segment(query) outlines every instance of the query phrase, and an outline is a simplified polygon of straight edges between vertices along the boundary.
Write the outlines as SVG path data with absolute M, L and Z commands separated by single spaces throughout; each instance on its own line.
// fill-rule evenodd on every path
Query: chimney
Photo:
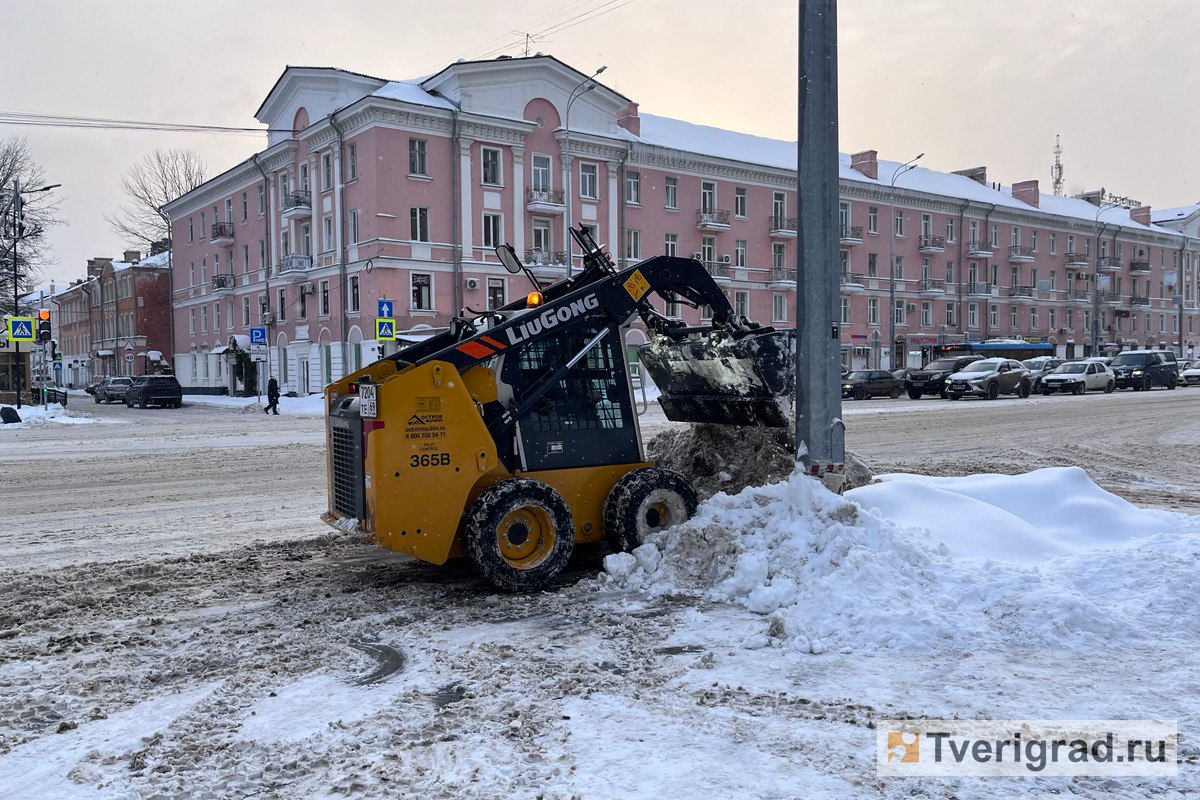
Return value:
M 986 166 L 981 166 L 960 170 L 954 171 L 953 174 L 961 175 L 977 182 L 987 187 L 987 170 Z
M 1140 206 L 1130 210 L 1130 216 L 1133 221 L 1149 227 L 1151 224 L 1151 206 Z
M 1038 180 L 1034 179 L 1013 184 L 1011 193 L 1013 198 L 1021 201 L 1033 207 L 1039 207 L 1040 197 L 1039 184 Z
M 617 125 L 635 135 L 640 136 L 640 119 L 638 115 L 638 104 L 635 102 L 631 102 L 617 114 Z
M 873 150 L 866 150 L 851 155 L 851 168 L 872 179 L 878 179 L 878 172 L 877 151 Z
M 107 257 L 97 257 L 92 259 L 88 259 L 88 271 L 87 273 L 89 278 L 98 277 L 106 267 L 111 267 L 112 259 Z
M 123 252 L 122 262 L 135 264 L 140 261 L 140 251 L 136 250 L 127 250 Z
M 1081 193 L 1076 195 L 1076 199 L 1081 199 L 1097 206 L 1101 205 L 1105 191 L 1103 187 L 1099 189 Z

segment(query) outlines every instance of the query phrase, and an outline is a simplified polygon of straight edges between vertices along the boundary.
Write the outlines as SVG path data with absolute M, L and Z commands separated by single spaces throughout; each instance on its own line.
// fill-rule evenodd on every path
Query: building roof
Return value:
M 1200 202 L 1195 204 L 1173 208 L 1156 209 L 1152 211 L 1152 219 L 1154 223 L 1180 221 L 1188 218 L 1200 211 Z
M 114 272 L 126 270 L 134 267 L 143 268 L 151 268 L 164 269 L 169 268 L 170 262 L 170 252 L 163 252 L 158 254 L 146 257 L 137 262 L 125 262 L 114 260 L 112 264 Z

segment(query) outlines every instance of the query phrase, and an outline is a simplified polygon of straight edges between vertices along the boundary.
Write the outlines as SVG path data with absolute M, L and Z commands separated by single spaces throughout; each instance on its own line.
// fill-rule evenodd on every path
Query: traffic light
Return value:
M 50 311 L 47 309 L 41 309 L 38 313 L 38 332 L 37 339 L 41 342 L 47 342 L 51 341 L 51 332 Z
M 27 229 L 24 210 L 24 203 L 19 191 L 15 194 L 13 203 L 14 207 L 15 229 L 16 238 L 21 239 L 25 234 Z

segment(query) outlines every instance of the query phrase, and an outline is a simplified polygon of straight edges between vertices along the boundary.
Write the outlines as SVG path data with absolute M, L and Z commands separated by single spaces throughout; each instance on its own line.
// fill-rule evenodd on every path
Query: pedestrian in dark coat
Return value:
M 271 376 L 268 381 L 267 390 L 268 405 L 264 409 L 264 413 L 270 413 L 279 414 L 278 405 L 280 394 L 279 386 L 275 377 Z

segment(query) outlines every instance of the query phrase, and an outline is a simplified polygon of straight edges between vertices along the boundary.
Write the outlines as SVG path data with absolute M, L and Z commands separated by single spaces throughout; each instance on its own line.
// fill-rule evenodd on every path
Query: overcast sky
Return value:
M 789 140 L 796 138 L 796 0 L 444 0 L 440 1 L 215 0 L 187 4 L 173 0 L 0 0 L 7 66 L 0 72 L 0 109 L 32 112 L 231 126 L 257 125 L 251 116 L 286 64 L 335 66 L 387 78 L 412 78 L 512 41 L 514 29 L 538 32 L 591 10 L 611 12 L 548 36 L 531 46 L 587 71 L 606 64 L 604 83 L 639 102 L 644 111 Z M 1200 124 L 1200 3 L 1195 0 L 1003 0 L 840 0 L 840 148 L 846 152 L 870 148 L 901 162 L 924 151 L 923 166 L 948 170 L 986 164 L 989 178 L 1007 183 L 1037 177 L 1047 192 L 1054 135 L 1062 135 L 1068 192 L 1102 186 L 1161 208 L 1199 201 L 1200 148 L 1194 147 Z M 50 182 L 59 183 L 65 225 L 49 234 L 55 263 L 45 272 L 60 280 L 80 276 L 89 256 L 119 256 L 124 244 L 109 231 L 102 216 L 121 204 L 120 175 L 142 154 L 158 146 L 196 149 L 215 175 L 265 146 L 265 136 L 228 136 L 0 126 L 0 137 L 24 134 Z

